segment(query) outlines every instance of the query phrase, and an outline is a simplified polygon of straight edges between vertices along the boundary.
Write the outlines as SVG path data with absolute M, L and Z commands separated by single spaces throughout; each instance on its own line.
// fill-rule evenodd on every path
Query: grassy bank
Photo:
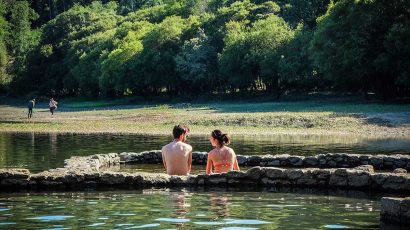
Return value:
M 60 102 L 57 113 L 53 116 L 49 113 L 46 102 L 37 104 L 32 120 L 27 120 L 25 101 L 20 107 L 17 102 L 0 104 L 0 130 L 6 132 L 36 132 L 115 133 L 169 134 L 174 125 L 180 123 L 189 125 L 193 134 L 208 134 L 212 129 L 219 128 L 232 134 L 265 135 L 279 134 L 324 135 L 354 135 L 404 137 L 410 137 L 410 105 L 402 104 L 388 104 L 363 102 L 359 103 L 315 100 L 315 101 L 241 103 L 174 104 L 156 105 L 133 105 L 106 101 Z

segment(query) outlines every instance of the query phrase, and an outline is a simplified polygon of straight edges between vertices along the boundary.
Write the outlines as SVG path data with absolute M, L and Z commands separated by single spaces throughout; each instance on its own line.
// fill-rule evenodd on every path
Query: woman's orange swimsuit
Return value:
M 232 167 L 233 165 L 233 163 L 224 162 L 226 161 L 226 155 L 228 154 L 225 154 L 224 157 L 222 157 L 222 161 L 225 163 L 214 164 L 214 168 L 219 167 Z M 219 149 L 218 148 L 218 153 L 222 156 L 222 155 Z
M 217 167 L 224 167 L 222 166 L 227 167 L 232 167 L 233 164 L 231 163 L 222 163 L 218 164 L 214 164 L 215 169 Z

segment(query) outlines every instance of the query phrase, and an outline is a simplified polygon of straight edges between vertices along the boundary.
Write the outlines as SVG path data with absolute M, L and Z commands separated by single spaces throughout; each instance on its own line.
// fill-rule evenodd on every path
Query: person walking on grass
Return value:
M 49 104 L 50 111 L 53 116 L 54 112 L 57 108 L 57 106 L 58 102 L 56 101 L 52 98 L 51 97 Z
M 187 175 L 190 173 L 192 164 L 192 147 L 188 144 L 184 143 L 188 137 L 189 129 L 188 127 L 181 125 L 176 125 L 173 129 L 173 136 L 174 140 L 170 143 L 166 145 L 162 148 L 162 158 L 164 166 L 168 175 Z
M 28 104 L 28 119 L 32 118 L 33 110 L 33 109 L 35 105 L 35 99 L 33 99 L 29 101 Z

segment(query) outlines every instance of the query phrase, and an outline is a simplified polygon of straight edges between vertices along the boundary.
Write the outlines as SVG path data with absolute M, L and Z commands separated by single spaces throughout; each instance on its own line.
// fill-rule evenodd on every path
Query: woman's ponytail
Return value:
M 213 132 L 212 130 L 211 136 L 218 141 L 218 142 L 220 146 L 229 145 L 231 141 L 231 139 L 228 134 L 225 134 L 223 133 L 219 130 L 214 130 Z

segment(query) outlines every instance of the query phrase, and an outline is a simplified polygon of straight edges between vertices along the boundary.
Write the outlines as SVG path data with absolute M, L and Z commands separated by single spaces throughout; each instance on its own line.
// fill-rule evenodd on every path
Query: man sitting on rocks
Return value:
M 187 175 L 190 173 L 192 164 L 192 147 L 184 142 L 188 136 L 189 131 L 188 127 L 182 125 L 178 125 L 173 128 L 173 134 L 174 140 L 170 143 L 166 145 L 162 149 L 162 158 L 164 166 L 168 175 Z

